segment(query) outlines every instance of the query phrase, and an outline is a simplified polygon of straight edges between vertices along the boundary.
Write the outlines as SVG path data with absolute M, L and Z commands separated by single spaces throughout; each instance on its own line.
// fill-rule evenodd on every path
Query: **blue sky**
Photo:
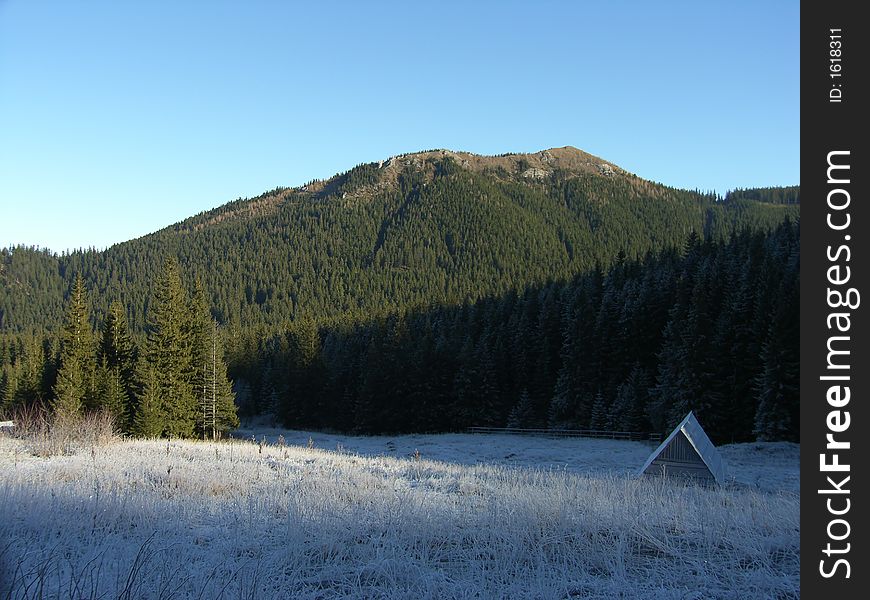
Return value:
M 0 246 L 23 244 L 52 248 L 103 247 L 144 234 L 239 197 L 253 196 L 277 186 L 294 186 L 398 153 L 441 147 L 487 154 L 534 151 L 571 144 L 642 176 L 673 186 L 723 191 L 734 187 L 799 184 L 799 2 L 375 2 L 99 2 L 0 0 Z

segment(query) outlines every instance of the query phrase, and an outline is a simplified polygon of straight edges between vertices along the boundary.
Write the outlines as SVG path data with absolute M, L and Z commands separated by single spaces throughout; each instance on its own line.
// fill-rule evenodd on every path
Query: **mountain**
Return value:
M 648 253 L 681 247 L 692 231 L 704 239 L 723 239 L 743 229 L 770 230 L 786 217 L 797 218 L 799 207 L 793 203 L 764 201 L 777 195 L 743 190 L 724 201 L 715 196 L 671 188 L 639 178 L 606 161 L 570 146 L 535 153 L 486 156 L 443 150 L 407 154 L 359 166 L 332 178 L 295 188 L 278 188 L 255 198 L 234 201 L 138 239 L 100 251 L 79 251 L 58 256 L 25 246 L 0 250 L 0 332 L 56 329 L 61 320 L 63 300 L 76 273 L 81 273 L 95 300 L 97 318 L 114 298 L 125 304 L 134 331 L 145 328 L 148 295 L 165 256 L 177 256 L 188 281 L 202 280 L 217 321 L 235 327 L 264 326 L 271 331 L 305 315 L 323 323 L 338 318 L 357 321 L 402 308 L 458 304 L 571 277 L 620 260 L 639 260 Z

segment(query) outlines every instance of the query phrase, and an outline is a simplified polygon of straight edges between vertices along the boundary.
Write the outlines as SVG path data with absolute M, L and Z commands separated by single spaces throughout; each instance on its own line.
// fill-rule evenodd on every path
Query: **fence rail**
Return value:
M 549 437 L 573 437 L 596 438 L 641 441 L 661 442 L 661 435 L 657 433 L 616 431 L 592 430 L 577 430 L 561 429 L 498 427 L 470 427 L 467 432 L 475 434 L 504 434 Z

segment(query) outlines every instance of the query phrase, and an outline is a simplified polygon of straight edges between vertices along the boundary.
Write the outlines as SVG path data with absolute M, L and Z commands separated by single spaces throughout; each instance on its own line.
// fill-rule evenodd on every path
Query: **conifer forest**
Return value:
M 278 188 L 255 198 L 239 199 L 146 236 L 106 248 L 60 252 L 21 245 L 0 250 L 0 417 L 33 406 L 64 414 L 109 410 L 120 430 L 133 436 L 218 437 L 237 426 L 241 417 L 267 414 L 285 426 L 360 433 L 461 431 L 472 425 L 666 432 L 692 409 L 715 443 L 798 439 L 800 203 L 798 187 L 740 189 L 724 195 L 677 189 L 647 181 L 572 147 L 539 152 L 488 157 L 440 150 L 397 156 L 296 188 Z

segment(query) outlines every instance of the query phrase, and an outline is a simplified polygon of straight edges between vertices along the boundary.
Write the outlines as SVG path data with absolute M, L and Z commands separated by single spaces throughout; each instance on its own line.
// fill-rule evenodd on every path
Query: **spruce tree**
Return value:
M 648 390 L 651 385 L 646 373 L 639 363 L 635 363 L 634 367 L 624 382 L 618 387 L 612 409 L 612 423 L 615 430 L 631 432 L 641 432 L 647 429 L 643 411 L 648 401 Z
M 498 409 L 497 400 L 500 392 L 497 386 L 497 377 L 494 357 L 491 349 L 489 336 L 485 334 L 481 338 L 476 351 L 475 359 L 479 367 L 479 377 L 476 387 L 477 400 L 475 406 L 475 422 L 483 426 L 497 426 L 500 417 Z
M 203 439 L 212 435 L 214 421 L 213 417 L 214 413 L 210 411 L 212 404 L 209 384 L 211 371 L 211 318 L 201 281 L 197 280 L 190 303 L 188 319 L 186 320 L 185 333 L 188 337 L 191 347 L 191 383 L 193 392 L 198 401 L 197 418 L 197 428 Z
M 548 415 L 549 404 L 554 394 L 554 390 L 559 372 L 560 351 L 562 344 L 560 332 L 560 308 L 558 292 L 555 286 L 550 285 L 541 294 L 540 310 L 533 342 L 535 350 L 535 366 L 533 370 L 530 389 L 534 408 L 533 422 L 528 425 L 543 426 Z
M 353 409 L 354 413 L 354 429 L 362 433 L 374 433 L 379 431 L 379 420 L 382 410 L 382 398 L 389 383 L 381 367 L 384 363 L 384 353 L 381 340 L 380 323 L 372 326 L 376 331 L 370 338 L 361 340 L 364 350 L 359 371 L 358 391 Z M 292 411 L 294 398 L 288 394 L 289 405 Z
M 116 429 L 126 432 L 130 432 L 131 422 L 131 405 L 119 367 L 109 367 L 104 360 L 96 372 L 97 380 L 96 389 L 100 408 L 110 413 L 113 417 Z
M 203 398 L 204 417 L 203 428 L 204 434 L 214 439 L 218 439 L 226 432 L 239 426 L 239 422 L 232 385 L 227 376 L 227 368 L 223 356 L 223 345 L 221 341 L 217 322 L 212 319 L 208 337 L 206 341 L 206 351 L 205 394 Z
M 163 434 L 172 437 L 194 437 L 198 404 L 193 392 L 192 376 L 193 370 L 192 364 L 193 358 L 189 327 L 189 315 L 188 304 L 182 284 L 179 267 L 175 259 L 169 257 L 164 263 L 163 273 L 158 282 L 151 309 L 147 351 L 147 359 L 151 367 L 159 376 L 154 390 L 163 420 Z
M 105 319 L 98 354 L 98 358 L 101 370 L 101 403 L 109 407 L 122 420 L 117 423 L 123 431 L 130 432 L 133 424 L 132 420 L 135 410 L 133 403 L 137 392 L 136 373 L 136 348 L 130 333 L 123 304 L 116 300 L 111 303 Z
M 142 359 L 139 364 L 139 371 L 138 378 L 142 385 L 141 391 L 138 395 L 135 414 L 132 419 L 132 433 L 138 437 L 151 438 L 160 437 L 165 429 L 165 420 L 162 408 L 162 401 L 160 395 L 161 377 L 150 360 Z
M 513 428 L 527 428 L 531 426 L 531 423 L 534 418 L 534 408 L 533 401 L 527 389 L 523 389 L 517 402 L 510 412 L 508 417 L 507 426 Z
M 15 368 L 10 365 L 4 365 L 2 371 L 0 371 L 0 414 L 4 414 L 12 408 L 14 401 L 16 386 L 16 382 L 13 370 Z
M 611 406 L 600 390 L 596 394 L 592 406 L 592 411 L 590 425 L 592 429 L 600 431 L 612 430 Z
M 13 402 L 16 406 L 40 404 L 45 396 L 43 386 L 46 369 L 46 359 L 41 339 L 31 333 L 22 340 L 21 353 L 18 357 L 17 362 L 18 374 Z
M 476 386 L 481 377 L 480 366 L 473 353 L 473 339 L 468 335 L 458 355 L 460 365 L 455 376 L 453 386 L 453 393 L 454 401 L 450 411 L 452 421 L 460 427 L 467 427 L 471 425 L 481 426 L 485 424 L 474 422 L 473 413 L 473 408 L 478 399 Z
M 576 401 L 576 397 L 571 388 L 571 377 L 569 365 L 563 364 L 559 372 L 553 397 L 548 408 L 548 427 L 551 429 L 568 429 L 575 425 L 574 417 Z
M 190 345 L 191 353 L 190 374 L 191 388 L 197 402 L 196 428 L 203 438 L 217 439 L 224 433 L 238 426 L 239 422 L 232 385 L 227 376 L 227 369 L 222 342 L 217 322 L 212 317 L 201 281 L 197 280 L 188 309 L 188 317 L 184 331 Z
M 318 397 L 323 379 L 323 368 L 321 352 L 321 344 L 318 327 L 315 321 L 306 315 L 291 324 L 287 333 L 288 343 L 288 368 L 289 372 L 288 393 L 285 399 L 285 405 L 282 411 L 284 422 L 289 425 L 311 426 L 314 419 L 318 418 L 317 411 Z
M 60 366 L 54 391 L 55 396 L 54 409 L 56 413 L 68 416 L 80 413 L 90 402 L 93 389 L 93 376 L 95 364 L 87 295 L 81 275 L 77 274 L 73 284 L 68 303 L 65 322 L 61 335 L 62 339 Z
M 762 371 L 755 383 L 758 403 L 753 432 L 759 440 L 782 440 L 799 441 L 799 373 L 800 367 L 799 344 L 799 285 L 796 266 L 794 275 L 785 279 L 779 289 L 779 299 L 770 322 L 761 355 Z

